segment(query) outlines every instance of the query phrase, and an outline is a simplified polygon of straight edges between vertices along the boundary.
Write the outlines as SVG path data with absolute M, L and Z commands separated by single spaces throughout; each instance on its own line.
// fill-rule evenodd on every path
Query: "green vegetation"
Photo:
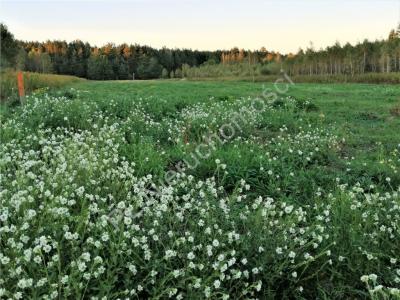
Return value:
M 349 82 L 398 83 L 400 68 L 400 24 L 397 31 L 393 30 L 389 33 L 387 39 L 374 41 L 366 40 L 355 45 L 337 43 L 325 49 L 315 50 L 312 44 L 307 49 L 285 55 L 278 52 L 269 51 L 263 47 L 259 50 L 254 51 L 235 48 L 230 50 L 202 51 L 183 49 L 156 49 L 146 46 L 121 44 L 117 45 L 109 43 L 101 47 L 94 47 L 79 40 L 71 42 L 62 41 L 30 42 L 16 41 L 12 35 L 5 26 L 1 24 L 2 51 L 1 64 L 18 69 L 35 72 L 64 74 L 98 80 L 108 80 L 115 79 L 119 80 L 132 79 L 134 73 L 136 79 L 173 78 L 213 78 L 230 77 L 241 78 L 271 75 L 278 75 L 283 68 L 292 78 L 296 76 L 303 82 Z
M 65 75 L 45 74 L 26 72 L 24 72 L 24 82 L 25 94 L 30 94 L 35 91 L 39 93 L 38 89 L 49 88 L 60 88 L 78 82 L 83 81 L 83 79 L 72 76 Z M 8 70 L 0 72 L 0 99 L 3 101 L 7 100 L 7 102 L 11 103 L 15 103 L 18 101 L 17 72 L 8 69 Z
M 37 94 L 27 98 L 26 105 L 1 110 L 0 157 L 1 184 L 0 229 L 1 297 L 24 299 L 50 298 L 165 299 L 169 297 L 180 299 L 398 299 L 400 295 L 400 138 L 400 88 L 395 85 L 349 84 L 297 84 L 275 97 L 266 97 L 266 91 L 276 91 L 272 83 L 233 82 L 166 80 L 162 81 L 136 81 L 80 82 L 51 94 Z M 229 125 L 233 134 L 219 142 L 217 137 L 229 136 Z M 195 166 L 193 156 L 199 159 Z
M 216 65 L 218 66 L 210 67 L 188 68 L 184 74 L 187 79 L 194 80 L 207 80 L 211 81 L 220 80 L 224 80 L 237 81 L 239 77 L 241 81 L 264 82 L 274 82 L 281 76 L 275 75 L 263 75 L 262 68 L 245 69 L 239 67 L 239 65 L 231 65 L 227 67 L 223 65 Z M 396 84 L 400 83 L 400 73 L 366 73 L 364 74 L 356 74 L 352 76 L 343 74 L 339 75 L 295 75 L 290 77 L 293 82 L 300 83 L 373 83 Z M 240 68 L 240 71 L 236 70 Z

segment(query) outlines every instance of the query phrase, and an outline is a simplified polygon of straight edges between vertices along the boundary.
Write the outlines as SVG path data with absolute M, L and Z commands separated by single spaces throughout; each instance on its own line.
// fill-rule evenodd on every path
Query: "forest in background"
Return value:
M 400 23 L 397 30 L 391 30 L 386 40 L 366 41 L 354 45 L 348 44 L 340 45 L 337 41 L 334 45 L 316 51 L 312 44 L 305 50 L 301 49 L 296 53 L 283 54 L 276 52 L 269 51 L 264 47 L 259 50 L 252 51 L 236 48 L 230 50 L 202 51 L 187 49 L 170 49 L 165 47 L 158 49 L 147 46 L 109 43 L 101 47 L 93 46 L 86 42 L 78 40 L 68 42 L 59 40 L 42 42 L 24 41 L 16 40 L 5 24 L 1 24 L 1 68 L 43 73 L 71 75 L 94 80 L 113 80 L 138 79 L 171 78 L 198 78 L 231 76 L 236 77 L 245 76 L 274 75 L 279 73 L 282 69 L 292 76 L 341 75 L 352 76 L 369 73 L 387 73 L 400 72 Z

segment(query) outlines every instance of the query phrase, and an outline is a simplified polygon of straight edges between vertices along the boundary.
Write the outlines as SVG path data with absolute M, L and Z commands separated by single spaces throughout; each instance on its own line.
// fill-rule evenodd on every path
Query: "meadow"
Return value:
M 0 298 L 19 299 L 361 299 L 400 299 L 400 89 L 397 85 L 297 83 L 289 86 L 270 83 L 237 81 L 220 81 L 155 80 L 151 81 L 82 81 L 59 89 L 39 90 L 28 96 L 24 106 L 1 105 L 0 160 L 1 181 L 0 232 Z
M 260 83 L 267 82 L 274 82 L 282 76 L 279 75 L 264 75 L 258 70 L 252 73 L 251 69 L 247 71 L 239 72 L 229 72 L 219 71 L 230 67 L 235 68 L 235 66 L 216 66 L 214 67 L 201 67 L 189 69 L 185 75 L 186 75 L 189 80 L 200 81 L 237 81 L 260 82 Z M 396 73 L 371 73 L 351 75 L 292 75 L 290 76 L 292 80 L 298 83 L 321 83 L 325 84 L 330 83 L 354 83 L 377 84 L 400 84 L 400 73 Z

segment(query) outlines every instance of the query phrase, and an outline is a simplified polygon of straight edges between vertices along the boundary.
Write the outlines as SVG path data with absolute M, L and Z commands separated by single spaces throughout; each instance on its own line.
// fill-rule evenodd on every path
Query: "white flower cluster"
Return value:
M 10 120 L 3 124 L 4 136 L 13 132 L 14 138 L 0 145 L 1 186 L 0 231 L 0 265 L 2 272 L 0 283 L 0 297 L 12 299 L 42 298 L 47 299 L 65 298 L 124 299 L 166 298 L 187 299 L 285 298 L 306 293 L 315 278 L 329 278 L 336 275 L 335 268 L 351 272 L 350 263 L 357 260 L 357 271 L 366 274 L 360 278 L 372 293 L 389 293 L 397 296 L 400 283 L 400 192 L 386 179 L 389 188 L 383 192 L 359 183 L 347 184 L 338 179 L 331 192 L 315 187 L 312 198 L 303 203 L 287 196 L 294 186 L 300 190 L 304 182 L 296 181 L 296 169 L 302 172 L 325 157 L 321 149 L 339 150 L 340 142 L 330 131 L 307 127 L 299 128 L 296 133 L 289 133 L 288 126 L 281 126 L 279 134 L 262 145 L 263 156 L 260 172 L 273 189 L 258 194 L 254 193 L 255 183 L 240 177 L 230 192 L 223 184 L 227 171 L 236 166 L 225 165 L 223 157 L 216 159 L 216 175 L 203 180 L 180 171 L 169 185 L 162 185 L 154 174 L 137 175 L 140 167 L 126 158 L 134 154 L 120 150 L 136 137 L 127 136 L 127 129 L 136 117 L 144 127 L 136 129 L 141 136 L 150 128 L 162 130 L 161 122 L 154 121 L 144 113 L 144 104 L 140 101 L 122 122 L 113 122 L 100 112 L 95 115 L 100 119 L 89 126 L 91 130 L 80 130 L 67 124 L 53 128 L 42 123 L 34 133 L 22 126 L 42 110 L 53 106 L 56 115 L 66 99 L 35 99 L 22 110 L 22 121 Z M 203 124 L 216 126 L 247 99 L 230 104 L 215 104 L 214 109 L 222 108 L 220 114 L 208 115 L 206 105 L 196 105 L 181 111 L 194 122 L 197 117 Z M 178 136 L 185 121 L 178 120 L 165 127 L 171 139 Z M 260 137 L 252 136 L 245 140 L 241 137 L 232 141 L 232 145 L 250 146 L 260 142 Z M 394 152 L 393 157 L 384 162 L 391 166 L 398 166 L 398 152 Z M 290 170 L 284 170 L 284 161 L 296 166 Z M 118 107 L 112 100 L 104 110 Z M 73 101 L 65 107 L 73 110 Z M 64 122 L 74 122 L 70 116 Z M 260 120 L 253 118 L 252 126 Z M 219 176 L 220 169 L 224 170 L 224 175 Z

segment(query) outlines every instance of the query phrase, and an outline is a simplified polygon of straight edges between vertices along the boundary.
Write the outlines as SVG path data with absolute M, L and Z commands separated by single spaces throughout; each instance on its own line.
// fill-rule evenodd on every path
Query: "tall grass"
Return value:
M 73 76 L 65 75 L 45 74 L 28 72 L 24 72 L 24 81 L 25 93 L 29 94 L 38 89 L 46 87 L 53 88 L 57 88 L 62 87 L 66 85 L 84 80 L 80 78 Z M 17 72 L 12 70 L 5 70 L 0 73 L 0 97 L 1 101 L 18 97 L 17 76 Z
M 290 76 L 291 80 L 296 83 L 356 83 L 385 84 L 400 84 L 400 73 L 367 73 L 365 74 L 360 74 L 352 76 L 346 75 L 300 75 Z M 234 76 L 233 75 L 229 76 L 205 77 L 188 77 L 187 79 L 191 80 L 212 81 L 218 80 L 229 81 L 234 81 L 263 82 L 273 82 L 282 77 L 277 75 L 270 75 L 240 76 L 242 75 Z
M 375 83 L 400 84 L 400 73 L 367 73 L 363 74 L 356 74 L 352 76 L 350 75 L 303 75 L 293 76 L 293 81 L 299 82 L 322 83 L 347 83 L 345 82 L 354 83 Z

